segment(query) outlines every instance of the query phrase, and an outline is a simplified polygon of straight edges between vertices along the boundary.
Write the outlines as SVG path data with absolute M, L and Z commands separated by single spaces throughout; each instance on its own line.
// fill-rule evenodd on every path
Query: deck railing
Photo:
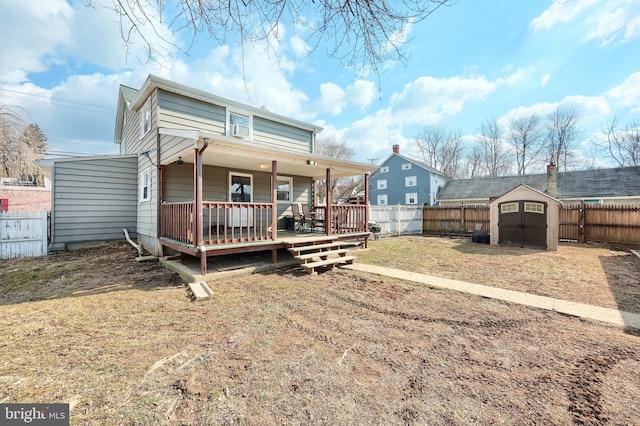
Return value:
M 271 228 L 274 203 L 245 203 L 223 202 L 210 202 L 204 201 L 202 214 L 203 222 L 203 242 L 208 245 L 268 240 L 272 239 Z M 195 245 L 199 242 L 194 240 L 194 215 L 193 202 L 178 202 L 176 203 L 164 203 L 161 207 L 161 237 L 169 238 L 190 245 Z
M 368 224 L 366 218 L 367 205 L 354 205 L 346 204 L 344 205 L 330 205 L 330 214 L 326 214 L 327 206 L 317 206 L 313 209 L 318 217 L 326 218 L 330 218 L 329 223 L 331 234 L 343 234 L 357 232 L 368 232 Z M 325 220 L 325 227 L 327 223 Z

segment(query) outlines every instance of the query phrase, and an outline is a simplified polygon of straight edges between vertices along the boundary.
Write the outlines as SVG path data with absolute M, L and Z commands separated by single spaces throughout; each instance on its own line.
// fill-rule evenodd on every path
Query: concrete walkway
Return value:
M 341 268 L 370 273 L 421 283 L 432 287 L 443 288 L 519 304 L 544 309 L 578 317 L 586 318 L 610 323 L 627 327 L 640 328 L 640 314 L 568 301 L 521 292 L 465 282 L 416 273 L 403 271 L 402 270 L 360 263 L 341 266 Z

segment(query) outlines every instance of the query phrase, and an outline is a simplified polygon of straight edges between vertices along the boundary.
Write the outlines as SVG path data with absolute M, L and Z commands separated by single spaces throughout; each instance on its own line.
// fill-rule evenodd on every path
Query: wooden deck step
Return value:
M 306 263 L 303 263 L 301 266 L 305 269 L 311 274 L 315 274 L 315 268 L 323 266 L 328 266 L 333 267 L 339 264 L 348 264 L 352 263 L 358 257 L 354 256 L 339 256 L 341 257 L 329 258 L 324 260 Z
M 336 255 L 341 255 L 353 249 L 349 248 L 345 248 L 343 249 L 331 250 L 327 250 L 316 252 L 303 254 L 294 256 L 295 259 L 302 260 L 306 260 L 314 258 L 325 258 L 329 256 Z
M 317 244 L 312 244 L 297 246 L 292 246 L 287 249 L 295 255 L 295 252 L 301 253 L 301 252 L 314 250 L 315 251 L 321 249 L 330 248 L 353 247 L 361 246 L 362 242 L 346 241 L 334 241 L 329 243 Z

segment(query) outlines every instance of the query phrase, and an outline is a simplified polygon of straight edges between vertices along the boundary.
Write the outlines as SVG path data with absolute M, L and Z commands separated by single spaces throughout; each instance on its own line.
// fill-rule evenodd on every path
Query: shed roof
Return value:
M 563 172 L 558 173 L 557 184 L 557 198 L 561 199 L 574 198 L 590 198 L 640 196 L 640 166 L 626 167 Z M 547 174 L 542 174 L 499 177 L 485 177 L 472 179 L 452 180 L 447 181 L 439 196 L 440 200 L 488 199 L 500 196 L 521 184 L 526 185 L 543 193 L 547 193 Z

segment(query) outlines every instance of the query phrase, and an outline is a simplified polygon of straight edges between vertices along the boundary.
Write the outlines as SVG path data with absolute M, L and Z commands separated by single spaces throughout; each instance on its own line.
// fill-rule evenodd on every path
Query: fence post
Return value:
M 48 251 L 48 212 L 46 208 L 43 208 L 41 216 L 42 230 L 42 252 L 45 256 L 46 255 Z
M 580 243 L 584 243 L 585 241 L 585 219 L 586 214 L 585 210 L 585 206 L 584 202 L 581 202 L 579 209 L 578 230 L 578 242 Z
M 466 229 L 465 210 L 465 204 L 463 203 L 461 203 L 461 233 L 465 233 Z

